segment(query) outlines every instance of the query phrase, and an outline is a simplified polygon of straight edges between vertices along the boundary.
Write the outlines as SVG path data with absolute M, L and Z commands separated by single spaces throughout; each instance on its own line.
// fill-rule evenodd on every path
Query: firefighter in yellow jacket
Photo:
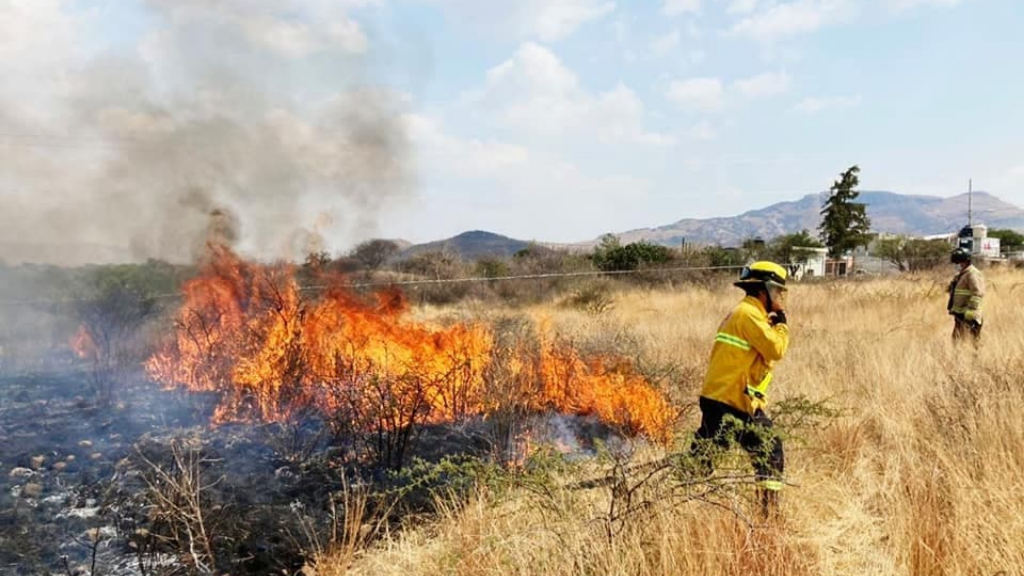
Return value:
M 784 455 L 782 441 L 771 431 L 772 423 L 765 413 L 768 389 L 772 379 L 772 369 L 784 356 L 790 343 L 785 308 L 787 270 L 775 263 L 761 261 L 744 268 L 736 285 L 747 294 L 719 326 L 699 402 L 703 418 L 690 451 L 707 474 L 713 472 L 710 448 L 727 447 L 733 438 L 751 455 L 758 482 L 759 495 L 764 513 L 774 512 L 778 500 L 777 493 L 783 487 Z
M 981 308 L 985 292 L 985 281 L 981 272 L 972 263 L 972 256 L 969 250 L 962 248 L 956 248 L 951 255 L 951 262 L 958 266 L 959 272 L 950 284 L 949 289 L 949 298 L 947 309 L 950 315 L 954 316 L 954 324 L 953 339 L 958 341 L 970 336 L 973 343 L 977 344 L 982 329 L 983 321 Z

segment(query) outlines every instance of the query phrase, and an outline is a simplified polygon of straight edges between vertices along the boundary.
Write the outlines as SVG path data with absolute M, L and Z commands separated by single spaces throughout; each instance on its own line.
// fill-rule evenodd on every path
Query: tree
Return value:
M 507 262 L 501 258 L 490 256 L 486 256 L 477 260 L 476 265 L 476 275 L 480 277 L 489 278 L 496 278 L 505 277 L 510 275 L 510 270 Z
M 1002 253 L 1011 252 L 1015 252 L 1024 249 L 1024 234 L 1022 234 L 1010 229 L 992 229 L 987 232 L 989 237 L 1000 239 L 1000 248 Z
M 840 180 L 834 182 L 821 212 L 822 221 L 818 228 L 820 236 L 828 248 L 830 256 L 837 257 L 848 251 L 867 243 L 867 234 L 870 228 L 870 220 L 867 215 L 865 204 L 855 202 L 860 193 L 854 189 L 859 185 L 859 167 L 855 165 L 840 175 Z
M 918 238 L 910 238 L 906 236 L 897 236 L 889 238 L 880 239 L 875 246 L 875 255 L 895 265 L 902 272 L 906 271 L 911 272 L 934 268 L 948 262 L 950 246 L 945 240 L 926 240 Z
M 622 245 L 616 236 L 606 233 L 593 255 L 594 266 L 603 271 L 616 271 L 635 270 L 641 267 L 662 264 L 672 259 L 671 250 L 667 247 L 643 241 Z
M 362 243 L 356 246 L 350 254 L 350 257 L 359 262 L 361 266 L 369 270 L 376 270 L 382 266 L 389 260 L 399 252 L 400 248 L 396 242 L 390 240 L 380 239 L 373 239 Z
M 705 248 L 702 252 L 707 256 L 709 266 L 717 268 L 737 267 L 742 266 L 745 260 L 740 249 L 734 248 L 727 248 L 717 245 L 713 245 Z
M 773 239 L 767 247 L 768 256 L 774 261 L 782 263 L 801 263 L 806 261 L 812 252 L 801 249 L 823 247 L 822 243 L 812 236 L 808 230 L 805 229 L 798 233 L 781 235 Z
M 740 248 L 745 257 L 746 260 L 760 260 L 764 259 L 767 248 L 766 242 L 759 236 L 745 239 L 741 244 Z

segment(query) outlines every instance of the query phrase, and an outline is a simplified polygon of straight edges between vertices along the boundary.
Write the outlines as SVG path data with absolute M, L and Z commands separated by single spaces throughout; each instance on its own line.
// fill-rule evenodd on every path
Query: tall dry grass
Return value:
M 831 398 L 843 415 L 787 447 L 787 479 L 796 484 L 785 491 L 782 522 L 752 527 L 730 511 L 697 502 L 659 505 L 610 540 L 599 524 L 609 496 L 602 491 L 560 490 L 541 507 L 528 495 L 497 503 L 484 491 L 467 503 L 442 502 L 442 517 L 431 524 L 407 527 L 362 552 L 349 566 L 348 574 L 391 575 L 607 574 L 612 575 L 967 575 L 1024 574 L 1024 307 L 1024 271 L 991 270 L 985 309 L 987 320 L 980 349 L 950 344 L 951 319 L 945 315 L 945 277 L 928 275 L 794 286 L 788 299 L 793 343 L 773 386 L 774 400 L 803 395 L 815 399 Z M 674 399 L 693 408 L 716 326 L 740 295 L 725 285 L 721 290 L 635 291 L 619 295 L 609 312 L 590 314 L 556 306 L 534 307 L 528 314 L 544 318 L 585 345 L 612 346 L 637 356 L 651 373 L 671 383 Z M 690 408 L 679 423 L 681 442 L 697 425 L 698 413 Z M 332 565 L 329 556 L 321 561 L 322 572 Z

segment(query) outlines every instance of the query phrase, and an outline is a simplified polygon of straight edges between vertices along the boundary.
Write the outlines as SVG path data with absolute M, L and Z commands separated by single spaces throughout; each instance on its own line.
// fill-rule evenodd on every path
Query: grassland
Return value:
M 581 490 L 565 485 L 546 495 L 544 506 L 528 490 L 511 498 L 496 498 L 483 489 L 471 500 L 439 501 L 440 517 L 384 535 L 364 550 L 326 553 L 317 567 L 317 574 L 416 575 L 602 574 L 615 575 L 965 575 L 1024 574 L 1024 307 L 1024 272 L 991 270 L 985 309 L 987 320 L 981 349 L 950 344 L 951 319 L 945 315 L 945 276 L 931 275 L 796 285 L 790 292 L 789 311 L 793 339 L 790 352 L 778 369 L 772 400 L 801 397 L 829 401 L 842 412 L 787 446 L 788 487 L 783 500 L 784 518 L 777 522 L 751 525 L 733 511 L 702 502 L 658 503 L 609 538 L 599 520 L 612 496 L 607 490 Z M 679 446 L 684 446 L 699 417 L 694 407 L 716 325 L 740 296 L 734 288 L 718 287 L 626 291 L 615 296 L 612 308 L 596 314 L 552 303 L 525 311 L 586 343 L 634 355 L 658 376 L 683 412 L 678 424 Z M 505 312 L 464 306 L 417 311 L 421 316 L 487 316 Z M 665 448 L 647 446 L 640 457 L 657 458 Z

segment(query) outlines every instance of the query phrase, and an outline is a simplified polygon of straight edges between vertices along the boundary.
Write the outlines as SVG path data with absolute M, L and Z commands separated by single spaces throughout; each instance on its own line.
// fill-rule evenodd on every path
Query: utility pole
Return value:
M 969 201 L 968 210 L 969 226 L 973 227 L 973 214 L 972 210 L 973 198 L 973 192 L 972 179 L 969 179 Z

